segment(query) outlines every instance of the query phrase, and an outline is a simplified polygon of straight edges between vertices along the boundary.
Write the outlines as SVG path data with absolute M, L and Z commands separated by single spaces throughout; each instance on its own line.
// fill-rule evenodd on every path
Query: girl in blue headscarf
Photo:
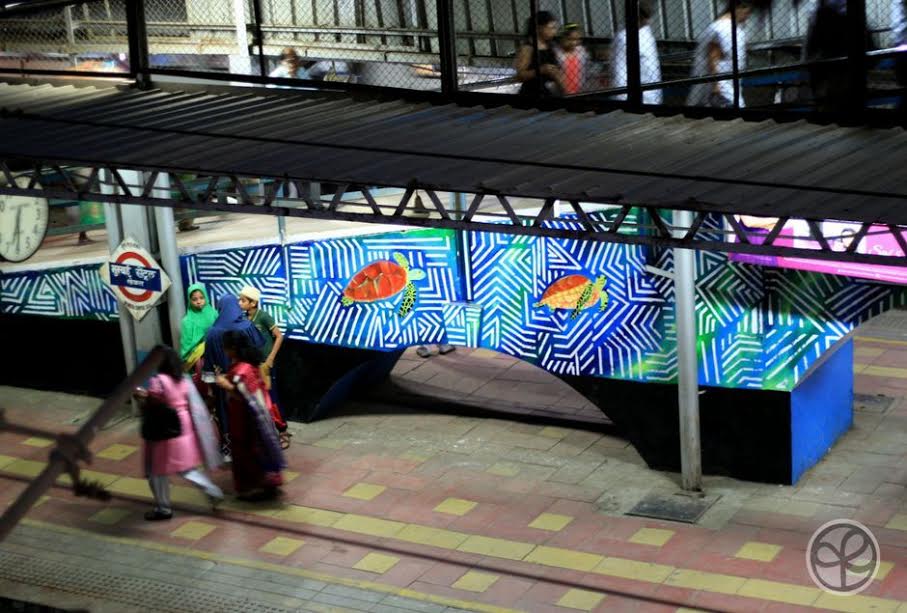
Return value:
M 225 294 L 218 299 L 217 308 L 219 315 L 207 333 L 205 339 L 204 367 L 207 372 L 206 380 L 213 382 L 215 374 L 225 373 L 230 369 L 231 361 L 226 352 L 224 345 L 225 336 L 229 333 L 234 332 L 248 339 L 250 345 L 260 351 L 264 344 L 264 339 L 259 331 L 242 310 L 235 295 Z M 223 453 L 230 455 L 228 431 L 226 398 L 221 388 L 215 388 L 215 404 L 222 441 Z

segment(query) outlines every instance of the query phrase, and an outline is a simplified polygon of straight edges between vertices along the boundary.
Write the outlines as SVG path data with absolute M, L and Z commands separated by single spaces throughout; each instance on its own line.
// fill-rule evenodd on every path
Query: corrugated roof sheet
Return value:
M 424 187 L 463 192 L 491 191 L 518 196 L 616 202 L 764 215 L 907 224 L 907 137 L 903 129 L 849 128 L 796 123 L 726 121 L 635 115 L 617 111 L 601 115 L 516 110 L 508 107 L 480 108 L 285 95 L 267 90 L 237 93 L 120 90 L 109 88 L 0 84 L 0 156 L 18 155 L 69 162 L 100 163 L 152 168 L 272 176 L 374 185 L 404 186 L 415 182 Z

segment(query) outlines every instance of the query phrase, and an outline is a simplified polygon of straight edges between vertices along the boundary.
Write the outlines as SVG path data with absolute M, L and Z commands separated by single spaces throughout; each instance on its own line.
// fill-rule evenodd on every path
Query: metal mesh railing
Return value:
M 62 71 L 112 73 L 128 73 L 128 39 L 125 24 L 125 0 L 100 0 L 33 13 L 11 16 L 0 19 L 0 69 L 28 72 L 41 71 Z
M 214 74 L 276 86 L 325 87 L 315 82 L 386 88 L 517 95 L 530 100 L 570 98 L 685 107 L 852 111 L 855 101 L 882 108 L 895 108 L 903 97 L 905 62 L 894 52 L 899 46 L 907 52 L 903 0 L 865 0 L 865 29 L 859 15 L 846 15 L 847 0 L 448 0 L 143 0 L 148 62 L 146 71 Z M 1 67 L 126 72 L 129 24 L 125 0 L 98 0 L 28 15 L 0 15 Z
M 289 3 L 278 0 L 260 0 L 262 46 L 269 75 L 274 77 L 307 79 L 319 81 L 355 83 L 372 86 L 440 91 L 437 5 L 434 0 L 299 0 Z

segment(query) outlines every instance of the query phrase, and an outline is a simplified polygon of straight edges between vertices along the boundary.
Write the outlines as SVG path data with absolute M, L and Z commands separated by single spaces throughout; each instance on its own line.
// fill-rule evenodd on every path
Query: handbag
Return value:
M 157 397 L 149 396 L 146 400 L 142 412 L 141 435 L 145 441 L 161 441 L 179 437 L 182 433 L 182 425 L 177 411 Z

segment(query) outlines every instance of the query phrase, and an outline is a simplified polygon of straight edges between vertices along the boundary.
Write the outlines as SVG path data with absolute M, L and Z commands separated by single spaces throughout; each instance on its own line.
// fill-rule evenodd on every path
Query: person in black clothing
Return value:
M 564 75 L 558 63 L 553 47 L 558 31 L 558 24 L 553 14 L 547 11 L 541 11 L 529 19 L 527 30 L 527 40 L 517 52 L 514 63 L 517 81 L 521 82 L 520 95 L 534 97 L 560 96 L 564 90 Z M 539 48 L 536 54 L 535 44 Z

